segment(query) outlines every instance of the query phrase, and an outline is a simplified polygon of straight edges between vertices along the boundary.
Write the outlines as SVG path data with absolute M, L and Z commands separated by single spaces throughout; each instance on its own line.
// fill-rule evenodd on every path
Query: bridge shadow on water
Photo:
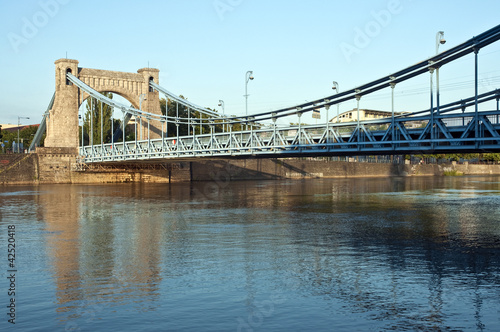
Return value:
M 391 163 L 377 163 L 319 160 L 312 160 L 295 158 L 287 159 L 269 159 L 251 158 L 253 159 L 219 160 L 215 159 L 211 160 L 190 162 L 191 181 L 211 181 L 222 182 L 240 180 L 265 180 L 288 179 L 319 178 L 371 177 L 390 176 L 406 176 L 411 169 L 407 165 Z M 429 169 L 433 167 L 425 165 Z

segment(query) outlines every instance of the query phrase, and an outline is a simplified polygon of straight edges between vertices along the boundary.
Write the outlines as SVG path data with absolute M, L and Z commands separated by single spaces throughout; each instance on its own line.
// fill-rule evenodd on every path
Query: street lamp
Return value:
M 253 71 L 247 71 L 245 77 L 245 90 L 246 108 L 246 116 L 248 116 L 248 96 L 247 87 L 249 80 L 253 80 L 255 78 L 251 75 L 253 75 Z M 248 123 L 246 126 L 248 131 Z M 248 120 L 247 117 L 246 120 Z
M 18 121 L 17 138 L 18 138 L 17 141 L 17 153 L 21 152 L 19 151 L 20 145 L 20 129 L 19 131 L 20 125 L 20 119 L 29 119 L 29 117 L 22 117 L 18 116 Z
M 444 31 L 438 31 L 436 35 L 436 54 L 438 54 L 439 45 L 441 44 L 445 44 L 446 42 L 446 40 L 444 38 Z
M 218 106 L 222 108 L 223 124 L 222 129 L 223 133 L 225 131 L 224 129 L 225 115 L 225 111 L 224 109 L 225 105 L 223 100 L 219 100 L 219 102 Z
M 436 35 L 436 56 L 439 52 L 439 46 L 440 44 L 444 44 L 447 42 L 444 38 L 444 31 L 438 31 Z M 438 114 L 439 115 L 439 67 L 436 67 L 436 88 L 437 86 L 436 93 L 437 115 Z
M 333 84 L 332 89 L 336 90 L 336 94 L 340 93 L 339 92 L 339 86 L 338 82 L 334 81 L 333 80 Z M 337 122 L 339 122 L 339 103 L 337 103 Z M 327 118 L 327 122 L 329 121 Z

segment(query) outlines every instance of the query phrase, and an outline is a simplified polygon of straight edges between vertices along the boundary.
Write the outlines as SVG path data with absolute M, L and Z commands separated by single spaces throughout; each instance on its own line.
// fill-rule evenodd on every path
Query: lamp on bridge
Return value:
M 29 117 L 22 117 L 18 116 L 18 120 L 17 137 L 17 153 L 21 152 L 19 151 L 20 145 L 20 119 L 29 119 Z
M 224 101 L 223 100 L 219 100 L 219 102 L 218 106 L 222 108 L 222 115 L 224 119 L 225 116 L 224 103 Z M 223 128 L 222 129 L 224 133 L 224 124 L 225 120 L 223 119 Z
M 246 114 L 244 115 L 248 116 L 248 96 L 247 87 L 249 80 L 253 80 L 254 79 L 253 75 L 253 71 L 247 71 L 245 77 L 245 89 L 246 107 Z M 247 125 L 247 131 L 248 129 L 248 123 Z
M 444 38 L 444 31 L 438 31 L 436 35 L 436 54 L 438 54 L 439 45 L 441 44 L 445 44 L 446 42 L 446 40 Z
M 444 38 L 444 31 L 438 31 L 436 35 L 436 56 L 439 52 L 439 45 L 441 44 L 445 44 L 446 42 L 446 40 Z M 439 67 L 437 67 L 436 70 L 436 96 L 437 110 L 438 115 L 439 113 Z
M 340 93 L 339 92 L 339 86 L 338 82 L 334 81 L 333 80 L 333 84 L 332 89 L 335 90 L 336 90 L 336 94 Z M 339 122 L 339 103 L 337 103 L 337 122 Z M 327 123 L 329 122 L 328 115 L 327 117 Z

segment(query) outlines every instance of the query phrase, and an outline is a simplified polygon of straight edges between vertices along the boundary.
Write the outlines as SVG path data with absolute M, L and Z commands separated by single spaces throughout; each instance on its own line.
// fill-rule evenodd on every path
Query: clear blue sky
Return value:
M 225 100 L 226 114 L 244 115 L 244 79 L 247 70 L 254 70 L 255 80 L 249 83 L 249 113 L 272 110 L 333 94 L 332 81 L 338 81 L 342 91 L 378 78 L 423 60 L 434 54 L 436 32 L 444 29 L 447 42 L 439 50 L 445 50 L 500 24 L 500 2 L 496 0 L 479 1 L 377 0 L 372 1 L 292 0 L 262 0 L 118 1 L 70 0 L 12 1 L 0 0 L 0 24 L 1 38 L 0 123 L 17 123 L 17 116 L 29 116 L 28 123 L 39 123 L 54 91 L 54 60 L 66 57 L 79 60 L 80 67 L 132 72 L 148 65 L 160 69 L 160 85 L 202 106 L 217 108 L 218 99 Z M 469 56 L 453 65 L 441 68 L 442 102 L 466 97 L 473 93 L 473 57 Z M 428 76 L 397 87 L 396 110 L 417 110 L 428 106 Z M 481 89 L 485 91 L 500 86 L 500 42 L 480 51 L 480 69 Z M 389 90 L 362 100 L 361 108 L 390 109 Z M 354 102 L 341 105 L 341 111 L 353 108 Z M 359 30 L 368 36 L 359 37 Z M 303 121 L 313 123 L 311 118 Z

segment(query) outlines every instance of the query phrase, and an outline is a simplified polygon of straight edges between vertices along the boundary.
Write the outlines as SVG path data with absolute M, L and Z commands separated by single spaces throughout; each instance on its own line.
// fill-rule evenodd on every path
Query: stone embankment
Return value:
M 219 159 L 191 161 L 138 163 L 120 164 L 86 165 L 78 162 L 79 157 L 76 149 L 54 148 L 39 148 L 36 153 L 24 154 L 0 154 L 0 184 L 7 184 L 74 183 L 109 183 L 140 182 L 163 183 L 193 181 L 222 181 L 276 179 L 331 178 L 360 177 L 421 176 L 440 176 L 451 171 L 466 175 L 500 175 L 500 165 L 485 165 L 459 164 L 453 163 L 448 165 L 420 164 L 416 165 L 400 164 L 348 162 L 336 162 L 323 160 L 305 159 Z

